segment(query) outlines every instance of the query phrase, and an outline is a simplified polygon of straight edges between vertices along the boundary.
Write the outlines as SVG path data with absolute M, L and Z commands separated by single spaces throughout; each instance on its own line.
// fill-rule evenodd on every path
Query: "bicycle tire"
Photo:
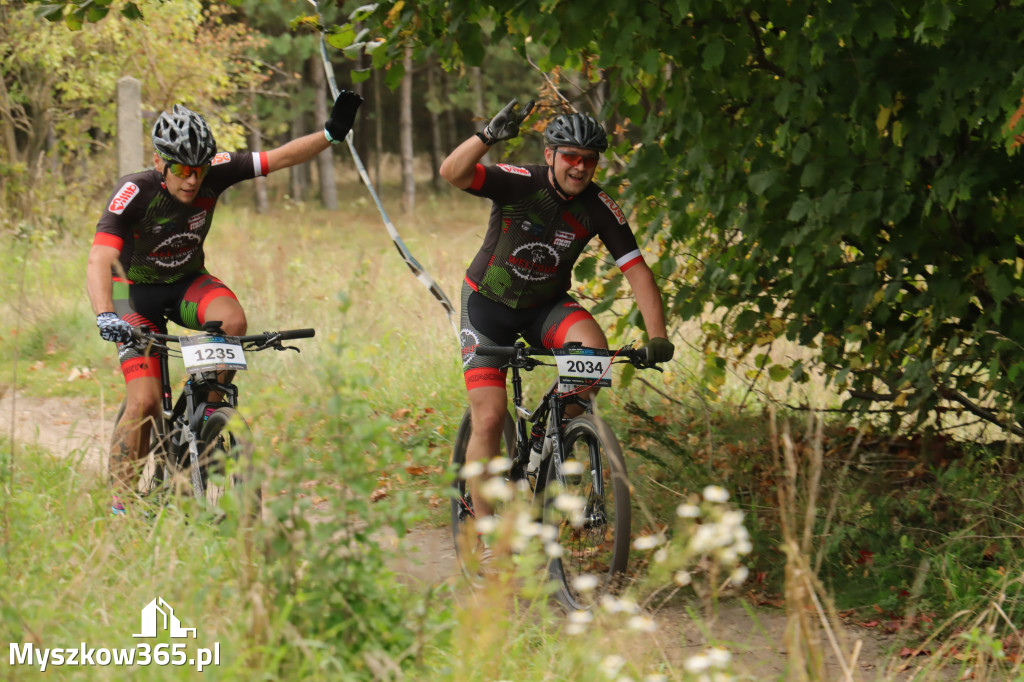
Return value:
M 256 480 L 252 457 L 254 440 L 250 427 L 236 410 L 230 407 L 219 407 L 208 416 L 201 429 L 199 437 L 199 463 L 204 496 L 199 502 L 215 513 L 226 514 L 232 508 L 239 510 L 241 519 L 258 520 L 262 515 L 262 491 Z
M 174 459 L 170 454 L 170 440 L 168 436 L 168 425 L 165 419 L 161 418 L 155 420 L 150 430 L 149 445 L 145 462 L 141 468 L 135 491 L 142 497 L 148 497 L 159 491 L 172 481 L 176 472 L 176 468 L 173 463 Z M 126 406 L 126 401 L 122 401 L 114 421 L 114 432 L 116 432 L 124 413 Z M 109 455 L 105 460 L 105 471 L 108 481 L 112 482 L 113 478 L 110 468 Z
M 452 484 L 454 491 L 451 501 L 451 525 L 452 537 L 458 563 L 463 573 L 471 583 L 476 583 L 479 579 L 477 572 L 467 565 L 462 548 L 466 521 L 475 515 L 471 496 L 466 481 L 460 475 L 466 460 L 466 452 L 472 428 L 470 411 L 467 407 L 456 435 L 452 458 L 454 473 Z M 506 456 L 512 459 L 515 453 L 516 437 L 515 424 L 510 414 L 506 410 L 506 417 L 502 435 Z
M 586 610 L 592 608 L 602 594 L 618 592 L 624 581 L 629 556 L 631 516 L 629 484 L 621 448 L 611 429 L 601 418 L 591 414 L 583 414 L 570 421 L 563 429 L 563 453 L 566 464 L 560 476 L 555 456 L 550 458 L 547 485 L 543 493 L 543 522 L 556 528 L 556 540 L 561 547 L 561 556 L 551 559 L 548 566 L 549 578 L 557 584 L 556 597 L 569 610 Z M 577 579 L 586 574 L 596 577 L 599 581 L 594 589 L 578 589 Z M 582 513 L 574 519 L 571 510 L 573 498 L 584 500 Z M 585 463 L 578 474 L 565 472 L 572 460 Z M 564 500 L 557 499 L 563 494 L 570 496 Z

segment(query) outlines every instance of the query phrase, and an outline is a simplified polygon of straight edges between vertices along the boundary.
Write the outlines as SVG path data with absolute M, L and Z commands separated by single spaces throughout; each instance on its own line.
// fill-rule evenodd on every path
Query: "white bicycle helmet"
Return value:
M 205 119 L 200 115 L 179 104 L 175 104 L 171 113 L 162 112 L 153 127 L 152 138 L 154 148 L 165 160 L 192 166 L 202 166 L 211 161 L 217 150 L 215 140 Z

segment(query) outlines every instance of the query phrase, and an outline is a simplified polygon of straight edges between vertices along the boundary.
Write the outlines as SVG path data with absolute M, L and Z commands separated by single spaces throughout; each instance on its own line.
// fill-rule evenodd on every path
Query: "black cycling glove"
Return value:
M 518 136 L 520 125 L 531 113 L 535 103 L 531 99 L 521 110 L 517 110 L 518 99 L 513 99 L 496 114 L 480 135 L 482 140 L 489 145 Z
M 333 144 L 343 141 L 350 131 L 354 123 L 358 109 L 364 100 L 362 96 L 352 91 L 342 90 L 335 101 L 331 114 L 325 124 L 325 134 L 329 142 Z

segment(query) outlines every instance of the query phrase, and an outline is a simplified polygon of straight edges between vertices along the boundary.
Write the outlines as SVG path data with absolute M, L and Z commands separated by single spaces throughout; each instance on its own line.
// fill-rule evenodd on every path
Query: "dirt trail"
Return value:
M 91 407 L 69 398 L 46 398 L 14 397 L 9 393 L 0 397 L 0 435 L 10 435 L 13 425 L 20 453 L 25 445 L 33 444 L 58 456 L 75 458 L 85 470 L 101 473 L 116 406 Z M 740 603 L 723 601 L 714 624 L 715 640 L 726 643 L 733 655 L 736 672 L 751 680 L 780 680 L 785 673 L 786 655 L 782 647 L 786 624 L 785 613 L 780 609 L 758 609 L 753 617 Z M 448 528 L 420 528 L 411 530 L 404 538 L 387 537 L 383 540 L 399 550 L 393 567 L 402 583 L 414 586 L 460 581 Z M 650 646 L 660 651 L 676 667 L 703 649 L 706 635 L 703 624 L 694 622 L 682 606 L 672 606 L 653 614 L 659 628 L 650 635 Z M 838 661 L 826 647 L 829 679 L 873 681 L 883 679 L 909 679 L 912 669 L 897 677 L 883 675 L 889 662 L 884 652 L 894 644 L 892 640 L 873 631 L 848 626 L 843 634 L 849 652 L 860 639 L 860 651 L 852 678 L 845 677 Z

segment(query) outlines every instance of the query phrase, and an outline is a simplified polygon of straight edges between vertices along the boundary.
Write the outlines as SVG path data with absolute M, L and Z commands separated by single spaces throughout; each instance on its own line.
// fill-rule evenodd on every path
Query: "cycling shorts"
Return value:
M 213 300 L 226 296 L 237 300 L 235 294 L 220 280 L 205 271 L 169 284 L 134 284 L 115 277 L 113 291 L 115 313 L 133 326 L 146 326 L 156 332 L 166 334 L 168 319 L 183 327 L 199 330 L 206 321 L 206 309 Z M 119 359 L 126 382 L 142 377 L 160 377 L 160 363 L 129 346 L 118 344 Z
M 551 348 L 563 347 L 568 330 L 578 321 L 592 318 L 591 314 L 568 294 L 552 302 L 531 308 L 515 309 L 485 297 L 464 281 L 461 294 L 460 335 L 464 376 L 467 390 L 485 386 L 506 387 L 506 372 L 499 369 L 504 362 L 504 358 L 476 355 L 477 346 L 512 346 L 521 335 L 532 346 Z

